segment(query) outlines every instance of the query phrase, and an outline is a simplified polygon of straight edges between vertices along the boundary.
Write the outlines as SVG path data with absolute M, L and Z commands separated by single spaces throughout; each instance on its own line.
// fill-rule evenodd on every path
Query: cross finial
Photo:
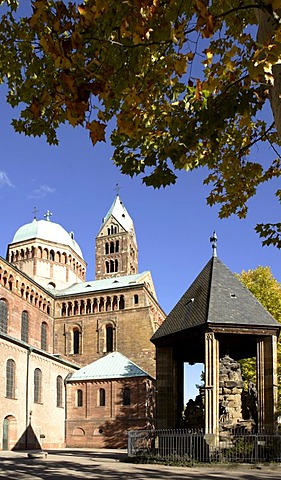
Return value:
M 35 206 L 32 213 L 33 213 L 33 216 L 34 220 L 37 220 L 37 214 L 39 211 Z
M 50 221 L 50 216 L 51 218 L 52 214 L 48 209 L 46 213 L 44 216 L 46 220 L 46 221 Z
M 119 197 L 119 193 L 122 187 L 121 188 L 117 182 L 116 184 L 116 188 L 115 186 L 116 193 Z
M 215 231 L 214 230 L 212 237 L 210 237 L 210 242 L 212 243 L 213 253 L 213 257 L 216 257 L 217 255 L 217 236 Z

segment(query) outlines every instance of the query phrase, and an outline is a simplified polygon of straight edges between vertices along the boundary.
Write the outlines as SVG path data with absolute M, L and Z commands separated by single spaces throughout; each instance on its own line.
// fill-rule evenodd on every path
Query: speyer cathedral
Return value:
M 16 232 L 7 249 L 6 259 L 0 257 L 0 357 L 1 361 L 0 390 L 0 450 L 73 447 L 126 447 L 127 430 L 134 428 L 148 428 L 153 425 L 155 413 L 155 348 L 150 339 L 166 317 L 158 303 L 150 271 L 138 272 L 138 248 L 133 222 L 118 194 L 103 221 L 96 238 L 96 280 L 86 281 L 86 262 L 72 231 L 68 232 L 60 225 L 51 220 L 51 215 L 48 211 L 43 219 L 34 218 L 32 222 L 21 226 Z

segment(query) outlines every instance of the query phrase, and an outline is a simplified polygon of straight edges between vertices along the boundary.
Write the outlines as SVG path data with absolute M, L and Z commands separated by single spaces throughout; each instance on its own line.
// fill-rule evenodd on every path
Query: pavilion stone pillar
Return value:
M 258 426 L 260 431 L 264 430 L 274 431 L 276 427 L 277 413 L 278 390 L 277 369 L 277 335 L 273 335 L 263 338 L 259 338 L 257 342 L 257 378 L 258 400 Z
M 165 346 L 156 348 L 156 376 L 157 394 L 156 399 L 157 421 L 157 429 L 176 428 L 178 417 L 178 398 L 180 389 L 178 389 L 178 372 L 177 363 L 173 356 L 173 347 Z
M 205 335 L 205 397 L 204 401 L 205 405 L 205 437 L 208 444 L 212 446 L 216 446 L 218 441 L 219 427 L 219 341 L 215 338 L 215 334 L 212 332 L 206 332 Z

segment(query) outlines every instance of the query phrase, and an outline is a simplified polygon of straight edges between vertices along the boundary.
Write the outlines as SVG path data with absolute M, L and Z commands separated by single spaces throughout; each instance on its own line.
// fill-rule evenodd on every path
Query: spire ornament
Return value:
M 212 237 L 210 237 L 210 241 L 212 244 L 213 253 L 213 257 L 217 257 L 217 236 L 215 231 L 214 230 Z

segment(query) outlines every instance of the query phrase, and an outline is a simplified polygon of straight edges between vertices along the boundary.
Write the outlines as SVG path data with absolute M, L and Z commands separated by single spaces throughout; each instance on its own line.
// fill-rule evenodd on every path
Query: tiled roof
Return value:
M 151 377 L 148 373 L 143 370 L 119 352 L 113 352 L 97 360 L 75 372 L 69 379 L 70 381 L 93 380 L 130 378 L 133 377 Z
M 280 325 L 274 318 L 228 268 L 216 257 L 212 257 L 179 301 L 153 336 L 151 341 L 179 332 L 196 327 L 209 324 L 219 324 L 264 327 L 280 327 Z
M 143 283 L 145 278 L 150 272 L 146 271 L 141 273 L 130 275 L 107 278 L 106 279 L 90 281 L 86 282 L 76 283 L 69 287 L 62 290 L 51 290 L 52 294 L 57 297 L 74 294 L 80 294 L 93 292 L 98 291 L 109 290 L 127 287 L 131 287 L 137 284 Z

